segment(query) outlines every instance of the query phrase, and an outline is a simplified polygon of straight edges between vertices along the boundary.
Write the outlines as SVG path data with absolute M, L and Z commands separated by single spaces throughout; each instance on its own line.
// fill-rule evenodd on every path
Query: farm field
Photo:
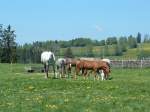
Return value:
M 25 65 L 21 64 L 15 64 L 11 65 L 7 64 L 0 64 L 0 112 L 50 112 L 48 111 L 57 112 L 149 112 L 150 108 L 149 106 L 150 104 L 150 69 L 113 69 L 111 73 L 111 80 L 104 81 L 98 80 L 94 81 L 91 75 L 90 80 L 85 80 L 79 75 L 77 80 L 70 79 L 54 79 L 50 78 L 48 79 L 44 79 L 44 73 L 27 73 L 23 70 Z

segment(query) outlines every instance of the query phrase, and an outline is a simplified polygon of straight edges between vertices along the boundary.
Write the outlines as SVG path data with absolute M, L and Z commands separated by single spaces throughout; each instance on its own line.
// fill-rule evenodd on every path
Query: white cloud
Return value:
M 102 32 L 103 30 L 103 28 L 101 26 L 97 25 L 94 26 L 94 27 L 98 32 Z

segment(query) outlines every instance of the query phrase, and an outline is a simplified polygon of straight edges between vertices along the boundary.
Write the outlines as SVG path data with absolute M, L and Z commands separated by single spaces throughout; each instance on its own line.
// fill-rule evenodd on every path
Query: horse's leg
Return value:
M 68 73 L 68 79 L 71 74 L 71 68 L 69 64 Z
M 79 72 L 80 72 L 80 68 L 76 67 L 76 73 L 74 75 L 74 79 L 76 79 Z
M 46 65 L 44 63 L 44 72 L 46 72 Z
M 92 71 L 91 69 L 88 73 L 87 71 L 86 79 L 87 79 L 91 76 L 89 75 L 92 74 Z
M 67 78 L 66 73 L 65 63 L 63 66 L 63 74 L 65 78 Z
M 101 79 L 102 81 L 105 80 L 105 75 L 102 69 L 101 74 Z
M 87 69 L 82 69 L 83 75 L 84 75 L 84 79 L 86 79 L 87 75 Z
M 88 79 L 89 78 L 91 73 L 92 73 L 92 71 L 88 71 L 90 72 L 87 72 L 86 79 Z
M 59 78 L 57 77 L 61 78 L 60 75 L 61 77 L 60 70 L 60 66 L 58 64 L 56 67 L 57 72 L 56 73 L 56 78 Z
M 45 65 L 45 71 L 46 73 L 45 78 L 49 78 L 48 77 L 49 65 Z
M 46 76 L 47 73 L 46 68 L 46 64 L 44 64 L 44 66 L 45 78 L 47 78 L 47 74 Z
M 58 73 L 60 79 L 61 77 L 61 69 L 62 68 L 58 67 Z
M 106 68 L 103 70 L 104 74 L 104 80 L 107 80 L 108 78 L 108 70 Z
M 62 77 L 66 78 L 65 77 L 65 72 L 64 68 L 65 70 L 64 65 L 61 66 L 61 71 Z
M 65 70 L 67 79 L 68 78 L 69 78 L 68 66 L 66 65 Z
M 68 64 L 67 66 L 66 64 L 66 73 L 68 76 L 69 79 L 69 75 L 71 74 L 71 71 L 70 73 L 71 69 Z
M 96 80 L 96 77 L 97 69 L 94 69 L 94 80 Z
M 97 74 L 97 79 L 98 81 L 100 77 L 99 74 L 99 70 L 98 68 L 96 72 Z
M 105 80 L 107 80 L 108 76 L 106 72 L 105 75 Z
M 56 78 L 55 69 L 55 65 L 52 65 L 54 74 L 54 78 Z

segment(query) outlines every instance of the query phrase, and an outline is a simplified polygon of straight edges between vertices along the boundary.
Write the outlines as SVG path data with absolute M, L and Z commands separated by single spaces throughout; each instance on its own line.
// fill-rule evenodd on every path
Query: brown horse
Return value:
M 103 70 L 106 78 L 107 78 L 109 73 L 110 73 L 110 69 L 107 63 L 108 62 L 100 61 L 91 61 L 85 60 L 81 60 L 77 62 L 76 65 L 76 73 L 74 77 L 76 80 L 76 76 L 79 72 L 81 69 L 83 72 L 83 74 L 86 79 L 87 75 L 87 70 L 93 70 L 94 72 L 94 79 L 96 79 L 96 75 L 99 70 Z

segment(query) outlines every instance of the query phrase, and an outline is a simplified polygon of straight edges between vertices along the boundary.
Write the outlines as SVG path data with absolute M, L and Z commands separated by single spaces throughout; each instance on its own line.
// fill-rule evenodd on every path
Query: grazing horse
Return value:
M 55 79 L 55 57 L 53 52 L 48 51 L 44 51 L 43 53 L 42 51 L 41 57 L 41 61 L 44 65 L 44 69 L 46 73 L 45 78 L 48 78 L 48 73 L 50 64 L 53 68 L 54 76 Z
M 71 73 L 71 62 L 70 64 L 71 60 L 68 58 L 59 58 L 56 62 L 57 70 L 59 71 L 60 79 L 62 76 L 66 77 L 65 73 L 66 75 L 67 73 L 69 79 L 69 73 Z
M 56 61 L 57 71 L 59 71 L 60 78 L 62 78 L 62 77 L 66 72 L 66 59 L 64 58 L 60 58 Z
M 76 67 L 76 64 L 79 60 L 78 59 L 66 58 L 66 68 L 68 73 L 71 73 L 72 69 L 72 67 Z
M 80 60 L 80 61 L 76 63 L 76 73 L 74 77 L 75 79 L 76 77 L 76 75 L 80 72 L 78 71 L 83 70 L 83 73 L 86 79 L 87 75 L 87 70 L 93 70 L 94 72 L 94 79 L 96 79 L 96 73 L 100 71 L 98 70 L 103 70 L 103 71 L 105 75 L 105 77 L 107 77 L 106 74 L 107 76 L 110 72 L 110 69 L 107 63 L 108 62 L 100 61 L 92 61 L 84 60 Z

